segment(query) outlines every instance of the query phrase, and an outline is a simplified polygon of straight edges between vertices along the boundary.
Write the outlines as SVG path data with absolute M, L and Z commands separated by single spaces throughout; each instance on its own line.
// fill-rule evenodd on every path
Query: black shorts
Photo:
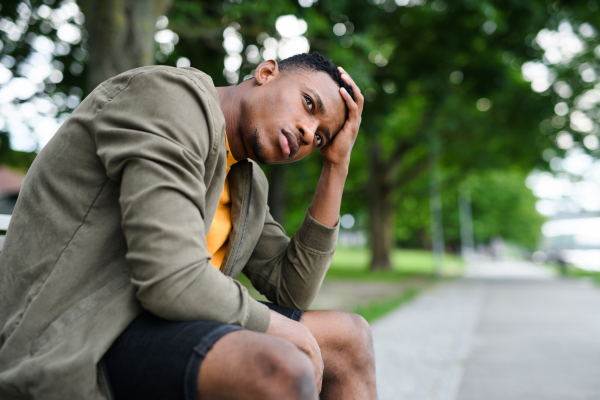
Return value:
M 220 338 L 230 332 L 242 329 L 238 326 L 211 321 L 168 321 L 155 316 L 149 312 L 145 311 L 133 321 L 117 339 L 104 356 L 101 363 L 108 380 L 113 396 L 117 400 L 127 399 L 131 400 L 136 399 L 153 400 L 151 399 L 198 400 L 197 381 L 201 364 L 207 353 Z M 289 309 L 269 303 L 265 303 L 270 309 L 299 322 L 304 311 Z

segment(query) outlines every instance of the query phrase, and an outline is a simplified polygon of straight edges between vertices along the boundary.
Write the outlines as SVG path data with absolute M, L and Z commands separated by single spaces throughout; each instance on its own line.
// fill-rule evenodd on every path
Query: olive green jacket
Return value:
M 38 156 L 27 175 L 0 256 L 0 399 L 109 399 L 105 376 L 99 362 L 114 340 L 144 308 L 167 320 L 214 320 L 265 333 L 270 321 L 269 308 L 251 298 L 235 277 L 243 271 L 255 287 L 271 301 L 290 308 L 307 309 L 317 293 L 334 252 L 338 229 L 319 224 L 308 214 L 291 241 L 269 213 L 267 202 L 267 180 L 259 167 L 252 161 L 241 161 L 231 168 L 229 179 L 232 202 L 232 232 L 221 272 L 211 265 L 205 238 L 216 210 L 224 184 L 226 167 L 225 122 L 211 78 L 197 70 L 155 66 L 128 71 L 101 84 L 82 102 Z

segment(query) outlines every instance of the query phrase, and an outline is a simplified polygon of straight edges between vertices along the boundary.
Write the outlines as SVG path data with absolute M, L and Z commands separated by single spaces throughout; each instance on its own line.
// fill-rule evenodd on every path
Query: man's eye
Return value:
M 319 134 L 316 135 L 317 139 L 317 146 L 320 147 L 321 147 L 323 143 L 323 139 L 321 135 Z
M 312 111 L 314 104 L 311 98 L 307 96 L 304 96 L 306 102 L 308 106 L 310 111 Z

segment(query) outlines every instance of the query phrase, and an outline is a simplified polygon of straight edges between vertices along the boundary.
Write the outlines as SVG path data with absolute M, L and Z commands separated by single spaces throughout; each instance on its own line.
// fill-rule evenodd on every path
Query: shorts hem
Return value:
M 184 396 L 185 400 L 199 400 L 198 393 L 198 378 L 201 365 L 208 352 L 214 345 L 217 341 L 227 334 L 234 331 L 243 330 L 243 328 L 233 325 L 223 325 L 215 329 L 201 340 L 199 344 L 194 347 L 187 364 L 185 372 L 184 383 Z

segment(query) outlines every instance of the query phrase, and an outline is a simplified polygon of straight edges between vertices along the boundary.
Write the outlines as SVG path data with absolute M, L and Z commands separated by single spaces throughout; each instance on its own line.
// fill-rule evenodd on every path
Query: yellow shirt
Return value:
M 222 263 L 228 246 L 228 240 L 232 229 L 231 212 L 231 204 L 230 191 L 227 175 L 226 177 L 224 186 L 216 212 L 209 231 L 206 237 L 208 252 L 212 255 L 211 264 L 216 268 L 220 269 Z M 226 136 L 226 146 L 228 154 L 227 159 L 227 164 L 226 175 L 229 173 L 231 166 L 237 162 L 231 153 Z

